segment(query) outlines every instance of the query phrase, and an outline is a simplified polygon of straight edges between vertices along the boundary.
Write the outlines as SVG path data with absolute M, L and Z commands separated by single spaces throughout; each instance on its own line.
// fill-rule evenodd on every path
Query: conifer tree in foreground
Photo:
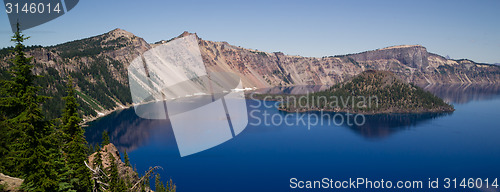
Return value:
M 21 114 L 26 108 L 27 104 L 22 102 L 21 97 L 25 96 L 28 88 L 32 87 L 35 76 L 31 73 L 32 65 L 30 66 L 31 58 L 27 58 L 24 52 L 25 46 L 21 43 L 28 38 L 24 37 L 19 30 L 19 25 L 18 29 L 11 40 L 17 44 L 13 50 L 15 57 L 9 61 L 14 65 L 9 70 L 11 77 L 7 80 L 2 80 L 0 90 L 0 128 L 1 132 L 0 149 L 0 171 L 9 175 L 18 177 L 22 176 L 22 172 L 18 171 L 21 163 L 18 154 L 13 152 L 15 149 L 20 147 L 21 143 L 22 131 L 13 119 Z
M 9 91 L 12 96 L 7 103 L 7 108 L 10 117 L 8 120 L 13 131 L 16 131 L 16 139 L 10 148 L 11 155 L 11 159 L 19 175 L 25 179 L 21 187 L 27 191 L 58 191 L 58 173 L 55 165 L 55 161 L 52 157 L 57 156 L 58 150 L 50 150 L 58 147 L 54 145 L 56 138 L 53 134 L 55 129 L 45 120 L 42 114 L 41 105 L 46 98 L 38 94 L 39 87 L 34 85 L 34 80 L 38 77 L 32 73 L 33 66 L 31 63 L 32 57 L 28 58 L 24 52 L 24 45 L 22 44 L 27 38 L 20 31 L 18 23 L 17 30 L 12 39 L 16 44 L 14 51 L 15 57 L 13 60 L 12 75 L 13 73 L 12 81 L 9 82 Z
M 80 125 L 81 119 L 78 113 L 78 104 L 75 95 L 75 91 L 71 77 L 70 76 L 67 86 L 67 96 L 63 98 L 66 102 L 64 111 L 62 117 L 62 127 L 64 142 L 65 144 L 63 149 L 67 162 L 68 166 L 72 173 L 71 178 L 73 178 L 71 183 L 76 191 L 81 192 L 87 192 L 91 190 L 90 173 L 84 163 L 87 159 L 88 150 L 87 146 L 87 142 L 84 137 L 84 130 Z

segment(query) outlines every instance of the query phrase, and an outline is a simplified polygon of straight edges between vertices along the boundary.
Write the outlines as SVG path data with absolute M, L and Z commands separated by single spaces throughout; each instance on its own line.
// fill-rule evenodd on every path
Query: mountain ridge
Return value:
M 286 55 L 280 51 L 271 53 L 239 47 L 225 42 L 208 41 L 198 37 L 196 33 L 185 32 L 169 40 L 150 43 L 128 31 L 117 28 L 104 34 L 51 46 L 44 47 L 38 46 L 26 49 L 27 54 L 34 57 L 35 73 L 44 76 L 39 82 L 44 88 L 44 94 L 54 97 L 53 101 L 47 101 L 46 106 L 46 111 L 57 115 L 62 107 L 58 100 L 64 95 L 64 82 L 67 76 L 72 76 L 75 80 L 79 103 L 83 109 L 86 120 L 103 115 L 112 111 L 130 106 L 131 98 L 128 86 L 127 69 L 130 62 L 138 56 L 160 44 L 189 35 L 196 35 L 202 57 L 207 69 L 211 70 L 231 72 L 239 75 L 243 83 L 243 88 L 262 88 L 278 86 L 311 85 L 334 85 L 367 70 L 380 70 L 391 71 L 404 81 L 416 84 L 439 84 L 500 83 L 500 66 L 478 63 L 468 60 L 452 60 L 436 54 L 427 52 L 426 48 L 420 45 L 400 45 L 352 54 L 334 56 L 314 57 L 306 57 Z M 0 55 L 0 79 L 6 79 L 10 76 L 7 71 L 11 64 L 9 60 L 13 55 L 8 52 L 8 48 L 3 48 Z

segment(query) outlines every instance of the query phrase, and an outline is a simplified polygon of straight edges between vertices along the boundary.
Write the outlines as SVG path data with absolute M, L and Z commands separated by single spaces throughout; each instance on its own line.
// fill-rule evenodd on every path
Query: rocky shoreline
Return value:
M 97 116 L 85 116 L 82 118 L 82 122 L 81 125 L 84 126 L 88 126 L 87 124 L 94 121 L 98 119 L 106 116 L 112 113 L 117 111 L 124 110 L 128 109 L 134 106 L 133 104 L 128 104 L 124 106 L 118 106 L 112 109 L 99 112 Z

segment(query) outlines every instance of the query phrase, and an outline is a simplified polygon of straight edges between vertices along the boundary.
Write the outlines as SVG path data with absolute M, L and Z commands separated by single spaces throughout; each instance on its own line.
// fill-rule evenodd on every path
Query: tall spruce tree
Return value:
M 21 32 L 19 28 L 19 24 L 17 24 L 17 30 L 11 40 L 16 44 L 13 50 L 15 56 L 11 61 L 13 65 L 9 71 L 12 76 L 10 80 L 2 81 L 2 88 L 0 92 L 2 96 L 0 100 L 0 114 L 8 119 L 11 119 L 19 115 L 26 109 L 27 105 L 22 100 L 23 95 L 25 95 L 30 88 L 33 87 L 36 76 L 32 72 L 33 65 L 31 63 L 32 57 L 28 58 L 24 52 L 25 48 L 23 44 L 24 40 L 30 39 L 29 37 L 25 37 Z
M 12 75 L 13 73 L 12 81 L 8 81 L 9 91 L 13 97 L 9 98 L 6 107 L 10 117 L 8 121 L 17 137 L 10 148 L 11 156 L 13 162 L 14 168 L 18 170 L 18 174 L 25 179 L 21 187 L 27 191 L 58 191 L 58 174 L 53 157 L 59 150 L 50 150 L 58 147 L 54 145 L 54 129 L 48 121 L 45 121 L 42 114 L 41 105 L 47 97 L 42 96 L 38 94 L 39 87 L 34 84 L 34 80 L 38 77 L 32 73 L 33 66 L 31 63 L 32 57 L 28 58 L 24 52 L 24 47 L 23 43 L 27 38 L 21 32 L 18 23 L 17 30 L 12 39 L 16 44 L 14 50 L 15 56 L 13 60 Z
M 35 77 L 30 70 L 34 67 L 30 64 L 32 58 L 27 58 L 24 52 L 25 46 L 21 43 L 28 38 L 21 34 L 18 23 L 18 29 L 11 40 L 17 44 L 13 50 L 14 58 L 9 61 L 14 65 L 9 70 L 11 77 L 7 80 L 2 80 L 0 85 L 0 130 L 2 134 L 0 143 L 0 171 L 9 175 L 18 177 L 22 176 L 22 172 L 19 171 L 21 162 L 17 152 L 15 154 L 16 148 L 20 147 L 21 143 L 22 131 L 13 119 L 21 114 L 26 108 L 27 104 L 22 102 L 22 98 L 26 93 L 29 87 L 33 86 L 33 81 Z
M 62 117 L 62 127 L 64 142 L 65 143 L 63 149 L 67 162 L 69 168 L 73 174 L 69 176 L 72 178 L 71 183 L 78 192 L 87 192 L 91 190 L 90 173 L 84 163 L 87 159 L 88 150 L 86 141 L 84 135 L 84 129 L 80 125 L 81 119 L 78 113 L 78 106 L 79 106 L 75 97 L 75 91 L 72 78 L 70 77 L 67 84 L 67 96 L 63 98 L 66 102 Z

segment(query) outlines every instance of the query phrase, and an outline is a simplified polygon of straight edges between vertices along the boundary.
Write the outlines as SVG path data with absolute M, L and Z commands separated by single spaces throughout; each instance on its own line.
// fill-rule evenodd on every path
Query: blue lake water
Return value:
M 326 178 L 345 180 L 352 178 L 367 178 L 372 181 L 389 180 L 393 182 L 411 180 L 423 181 L 423 189 L 393 189 L 388 191 L 500 191 L 500 189 L 444 189 L 442 178 L 480 178 L 492 180 L 500 177 L 500 93 L 497 88 L 486 87 L 480 88 L 459 87 L 455 89 L 429 88 L 435 94 L 454 104 L 456 111 L 449 114 L 432 114 L 380 115 L 366 116 L 366 123 L 362 126 L 356 126 L 327 124 L 310 126 L 296 125 L 289 126 L 283 123 L 279 125 L 267 126 L 262 123 L 265 114 L 277 119 L 289 118 L 290 122 L 295 121 L 297 114 L 288 115 L 274 108 L 256 107 L 257 101 L 247 100 L 248 111 L 257 110 L 249 120 L 249 124 L 243 132 L 231 140 L 208 150 L 184 157 L 180 157 L 170 123 L 166 120 L 148 120 L 137 117 L 132 108 L 116 112 L 90 123 L 86 130 L 87 140 L 91 143 L 101 142 L 102 131 L 107 130 L 113 142 L 121 152 L 126 149 L 133 165 L 142 173 L 152 166 L 160 165 L 164 170 L 159 171 L 165 181 L 172 178 L 179 191 L 302 191 L 307 189 L 290 189 L 290 178 L 301 180 L 319 180 Z M 440 179 L 440 189 L 427 189 L 429 178 Z M 323 117 L 315 112 L 309 112 L 312 121 Z M 378 191 L 373 189 L 343 189 L 340 191 Z M 274 104 L 271 100 L 265 104 Z M 323 189 L 312 189 L 317 192 Z M 254 125 L 260 120 L 260 125 Z M 340 189 L 327 189 L 333 191 Z

